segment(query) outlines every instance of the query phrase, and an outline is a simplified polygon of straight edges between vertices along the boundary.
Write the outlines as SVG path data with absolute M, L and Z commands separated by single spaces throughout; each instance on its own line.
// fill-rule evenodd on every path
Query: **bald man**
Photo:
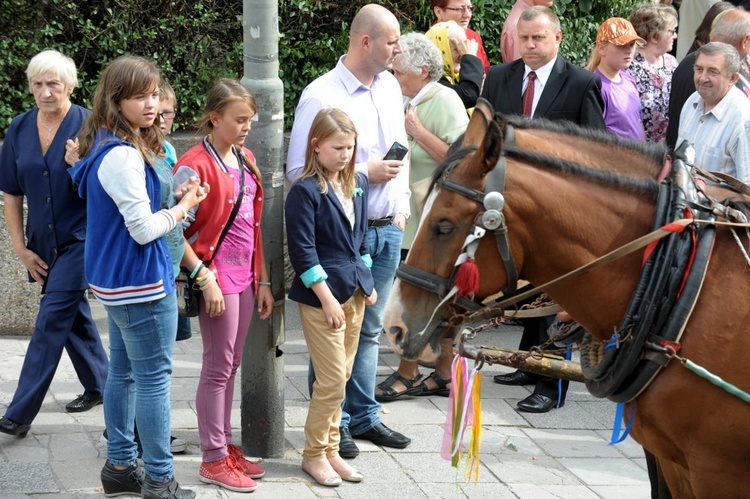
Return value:
M 394 15 L 382 6 L 369 3 L 359 11 L 352 22 L 347 53 L 340 58 L 335 68 L 308 85 L 303 92 L 296 109 L 287 158 L 287 178 L 292 181 L 299 177 L 303 169 L 310 125 L 320 109 L 338 108 L 347 113 L 357 128 L 356 170 L 368 175 L 370 186 L 368 208 L 368 238 L 372 260 L 372 271 L 379 301 L 366 309 L 351 376 L 347 384 L 340 431 L 339 454 L 345 458 L 353 458 L 360 452 L 351 437 L 369 440 L 378 445 L 399 448 L 408 446 L 411 439 L 386 427 L 379 418 L 380 406 L 374 395 L 383 312 L 400 259 L 400 251 L 404 227 L 409 214 L 409 171 L 407 162 L 382 159 L 394 141 L 408 145 L 400 86 L 393 75 L 388 71 L 396 54 L 400 53 L 400 26 Z

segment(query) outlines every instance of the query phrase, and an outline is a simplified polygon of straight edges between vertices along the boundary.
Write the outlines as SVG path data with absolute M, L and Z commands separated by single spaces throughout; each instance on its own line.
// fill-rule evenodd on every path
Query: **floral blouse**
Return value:
M 627 71 L 635 78 L 641 102 L 641 117 L 645 132 L 646 140 L 650 142 L 665 141 L 669 117 L 668 115 L 672 76 L 678 64 L 677 60 L 670 54 L 663 54 L 664 62 L 663 67 L 653 67 L 640 53 L 636 54 Z

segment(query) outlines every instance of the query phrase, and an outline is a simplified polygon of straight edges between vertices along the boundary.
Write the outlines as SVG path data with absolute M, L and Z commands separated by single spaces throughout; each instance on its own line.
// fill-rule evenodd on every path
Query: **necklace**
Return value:
M 46 149 L 50 146 L 52 138 L 52 134 L 59 126 L 65 117 L 65 113 L 61 118 L 55 122 L 51 124 L 46 123 L 42 117 L 42 113 L 40 111 L 39 115 L 39 119 L 40 125 L 47 129 L 47 134 L 45 142 Z

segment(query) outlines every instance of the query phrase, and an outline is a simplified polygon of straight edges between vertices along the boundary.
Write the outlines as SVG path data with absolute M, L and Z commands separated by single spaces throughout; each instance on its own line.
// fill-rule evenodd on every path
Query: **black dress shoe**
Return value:
M 347 459 L 353 459 L 359 455 L 360 451 L 353 439 L 350 432 L 348 428 L 339 427 L 340 435 L 339 454 L 342 458 Z
M 538 413 L 545 413 L 556 407 L 557 403 L 557 400 L 534 392 L 532 395 L 520 401 L 517 405 L 518 409 L 525 412 Z M 560 406 L 564 405 L 564 401 Z
M 73 401 L 69 403 L 65 406 L 66 412 L 83 412 L 87 411 L 97 405 L 101 404 L 103 400 L 101 396 L 97 397 L 89 397 L 84 395 L 80 395 Z
M 493 379 L 495 383 L 506 385 L 520 386 L 536 384 L 536 380 L 534 379 L 526 373 L 518 370 L 512 373 L 506 374 L 495 375 Z
M 411 439 L 389 428 L 381 422 L 379 422 L 372 428 L 361 434 L 353 435 L 353 438 L 368 440 L 380 446 L 403 449 L 411 443 Z
M 3 416 L 0 420 L 0 432 L 5 433 L 9 435 L 18 436 L 22 438 L 26 436 L 30 428 L 30 424 L 24 424 L 18 423 L 9 419 Z

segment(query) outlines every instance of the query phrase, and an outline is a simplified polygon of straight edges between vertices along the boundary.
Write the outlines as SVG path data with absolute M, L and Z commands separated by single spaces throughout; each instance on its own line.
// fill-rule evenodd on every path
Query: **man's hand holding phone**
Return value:
M 370 183 L 375 184 L 380 183 L 384 183 L 389 181 L 397 176 L 403 163 L 403 159 L 406 155 L 408 151 L 407 147 L 395 141 L 382 160 L 371 160 L 368 164 L 368 174 Z

